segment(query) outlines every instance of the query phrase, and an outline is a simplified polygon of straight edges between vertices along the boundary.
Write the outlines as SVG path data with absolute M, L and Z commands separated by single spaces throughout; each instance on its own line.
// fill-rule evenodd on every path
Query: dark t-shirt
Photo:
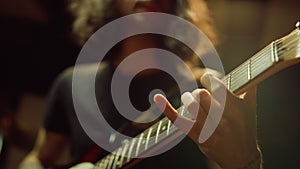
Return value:
M 74 91 L 72 92 L 72 82 L 73 68 L 70 68 L 60 75 L 53 86 L 49 98 L 49 102 L 46 116 L 44 122 L 44 126 L 46 130 L 52 131 L 63 134 L 68 135 L 71 141 L 71 157 L 73 162 L 76 162 L 88 152 L 96 146 L 96 145 L 89 137 L 81 126 L 74 108 L 72 94 L 84 99 L 80 103 L 83 108 L 84 106 L 90 104 L 85 102 L 85 93 Z M 175 80 L 170 76 L 163 72 L 159 72 L 147 77 L 136 77 L 131 81 L 128 93 L 129 93 L 131 103 L 139 110 L 144 111 L 150 106 L 149 99 L 149 94 L 154 89 L 160 89 L 167 93 L 172 93 L 169 98 L 172 104 L 177 108 L 180 104 L 180 94 Z M 189 138 L 185 138 L 176 146 L 172 149 L 160 155 L 148 158 L 144 160 L 135 167 L 137 168 L 181 168 L 200 168 L 204 166 L 204 157 L 197 147 Z M 114 72 L 111 66 L 105 62 L 100 64 L 96 75 L 95 86 L 96 86 L 95 90 L 98 106 L 106 120 L 111 126 L 117 130 L 121 128 L 130 128 L 130 135 L 134 135 L 143 130 L 144 129 L 138 129 L 128 120 L 118 113 L 113 103 L 111 93 L 111 79 Z M 84 79 L 84 76 L 89 76 L 91 73 L 88 68 L 98 65 L 92 64 L 81 67 L 80 74 L 83 78 L 81 86 L 83 88 L 87 87 L 87 83 Z M 108 142 L 109 136 L 107 135 L 103 135 L 103 140 Z M 193 90 L 188 88 L 183 89 L 187 91 Z M 182 82 L 187 79 L 182 78 Z M 188 84 L 187 81 L 182 83 Z M 171 88 L 173 92 L 169 92 Z M 85 111 L 89 111 L 88 107 Z M 127 78 L 121 75 L 121 77 Z

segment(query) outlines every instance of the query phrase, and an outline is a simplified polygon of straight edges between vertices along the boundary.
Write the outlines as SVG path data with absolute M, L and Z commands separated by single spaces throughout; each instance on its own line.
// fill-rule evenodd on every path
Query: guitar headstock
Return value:
M 294 30 L 289 34 L 278 40 L 274 42 L 275 48 L 277 54 L 275 58 L 276 62 L 281 61 L 292 60 L 298 58 L 300 58 L 300 24 L 299 20 L 296 24 L 296 29 Z

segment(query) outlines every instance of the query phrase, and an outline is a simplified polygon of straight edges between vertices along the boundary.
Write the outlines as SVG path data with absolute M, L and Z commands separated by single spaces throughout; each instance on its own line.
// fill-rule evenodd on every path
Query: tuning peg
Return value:
M 298 21 L 295 26 L 298 28 L 300 27 L 300 21 Z

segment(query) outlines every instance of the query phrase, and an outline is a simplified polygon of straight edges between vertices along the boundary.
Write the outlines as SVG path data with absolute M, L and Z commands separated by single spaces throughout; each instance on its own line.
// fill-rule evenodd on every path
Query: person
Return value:
M 235 97 L 232 93 L 228 92 L 227 100 L 232 105 L 225 107 L 224 117 L 216 131 L 208 141 L 199 145 L 197 137 L 205 118 L 205 114 L 211 100 L 216 101 L 205 88 L 191 92 L 193 103 L 200 101 L 201 108 L 196 120 L 196 124 L 188 134 L 197 144 L 201 151 L 190 140 L 186 138 L 174 148 L 167 152 L 157 156 L 148 158 L 135 167 L 140 168 L 206 168 L 205 159 L 201 152 L 224 168 L 229 168 L 250 166 L 258 168 L 261 162 L 261 155 L 256 143 L 255 113 L 254 109 L 248 109 L 247 101 L 248 95 L 243 99 Z M 72 79 L 73 69 L 71 68 L 61 74 L 54 84 L 49 96 L 49 102 L 43 128 L 41 129 L 36 146 L 20 165 L 20 169 L 31 168 L 41 168 L 54 167 L 64 147 L 70 144 L 71 154 L 70 163 L 85 161 L 85 157 L 91 152 L 97 151 L 97 159 L 108 153 L 99 148 L 95 150 L 95 144 L 88 136 L 82 128 L 77 118 L 72 100 L 72 94 L 84 97 L 77 93 L 72 93 Z M 201 0 L 142 0 L 104 0 L 87 0 L 81 1 L 73 0 L 70 4 L 70 8 L 75 17 L 74 25 L 75 39 L 82 44 L 99 28 L 106 23 L 121 16 L 141 12 L 161 12 L 173 14 L 184 18 L 196 25 L 212 40 L 216 39 L 205 2 Z M 205 71 L 198 69 L 199 62 L 193 53 L 187 47 L 177 43 L 172 43 L 172 39 L 160 35 L 146 34 L 127 38 L 115 46 L 105 57 L 105 62 L 101 62 L 98 69 L 95 82 L 97 100 L 105 118 L 115 129 L 126 130 L 122 131 L 134 135 L 153 124 L 143 125 L 130 122 L 120 115 L 114 106 L 110 90 L 110 84 L 115 72 L 126 79 L 131 72 L 130 68 L 114 72 L 122 60 L 134 52 L 142 49 L 159 47 L 170 50 L 182 57 L 186 64 L 190 65 L 196 77 L 201 76 Z M 132 81 L 129 90 L 130 99 L 133 105 L 140 110 L 145 110 L 149 109 L 148 95 L 155 87 L 167 92 L 177 84 L 173 79 L 162 71 L 154 70 L 140 72 Z M 161 95 L 156 95 L 154 101 L 161 108 L 166 105 L 165 115 L 173 121 L 178 115 L 166 98 Z M 178 99 L 181 94 L 176 86 L 174 92 L 168 98 L 173 104 L 178 106 Z M 92 63 L 84 66 L 81 70 L 84 76 L 90 76 L 89 67 L 96 66 Z M 216 79 L 206 74 L 201 79 L 206 82 L 208 77 Z M 87 161 L 95 161 L 95 155 Z M 208 83 L 202 82 L 204 87 L 208 87 Z M 228 113 L 232 106 L 235 111 Z M 103 140 L 110 140 L 108 136 L 103 138 Z M 184 79 L 189 84 L 189 78 Z M 82 107 L 86 103 L 82 100 Z M 86 81 L 83 80 L 83 87 Z M 240 116 L 235 117 L 236 113 Z

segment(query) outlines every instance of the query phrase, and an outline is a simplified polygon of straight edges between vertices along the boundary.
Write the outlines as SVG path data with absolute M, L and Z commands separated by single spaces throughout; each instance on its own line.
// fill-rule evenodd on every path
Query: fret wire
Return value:
M 118 163 L 119 158 L 122 151 L 122 146 L 119 148 L 118 148 L 115 158 L 113 166 L 113 168 L 116 168 Z
M 175 131 L 179 131 L 178 127 L 177 129 L 173 124 L 170 128 L 170 133 L 174 133 Z M 151 147 L 157 144 L 158 143 L 154 141 L 156 140 L 152 139 L 149 141 L 149 145 L 152 145 L 148 147 Z M 162 135 L 161 141 L 162 140 L 168 137 L 168 135 Z M 163 133 L 165 133 L 164 131 Z
M 268 50 L 266 50 L 262 53 L 258 54 L 253 58 L 253 57 L 249 59 L 237 69 L 228 74 L 231 76 L 230 83 L 231 89 L 233 89 L 241 87 L 241 82 L 243 86 L 245 84 L 249 81 L 249 78 L 244 77 L 247 76 L 246 70 L 245 63 L 251 62 L 252 63 L 251 67 L 252 66 L 251 72 L 253 75 L 252 79 L 253 78 L 256 77 L 256 72 L 259 67 L 260 70 L 258 71 L 263 71 L 267 69 L 269 66 L 267 68 L 264 66 L 265 67 L 261 67 L 265 64 L 262 64 L 262 62 L 265 63 L 267 62 L 269 64 L 271 62 L 272 65 L 272 62 L 270 60 L 270 57 L 266 57 L 271 55 L 270 54 L 271 51 L 269 47 L 270 47 L 270 45 L 265 48 L 265 49 L 268 48 Z M 223 81 L 228 80 L 229 76 L 226 76 L 224 80 L 223 78 Z M 263 54 L 269 54 L 267 55 L 261 55 Z
M 129 143 L 130 143 L 130 146 L 127 157 L 128 157 L 127 162 L 129 162 L 132 157 L 131 156 L 132 152 L 136 139 L 137 138 L 133 138 Z
M 151 137 L 149 143 L 150 146 L 148 147 L 155 145 L 157 143 L 154 137 Z M 167 136 L 163 136 L 163 134 L 161 139 L 163 139 Z M 170 130 L 172 130 L 172 127 L 174 127 L 173 124 L 170 128 Z M 164 132 L 166 131 L 162 132 L 162 133 L 166 133 Z M 173 131 L 171 131 L 171 132 L 172 132 Z M 153 144 L 152 145 L 152 143 L 153 143 Z
M 262 64 L 263 65 L 260 61 L 267 62 L 271 63 L 270 62 L 269 58 L 268 58 L 264 55 L 262 55 L 267 53 L 269 57 L 270 56 L 270 54 L 271 50 L 269 48 L 268 50 L 263 52 L 258 55 L 257 55 L 253 58 L 249 58 L 253 60 L 249 61 L 252 62 L 254 62 L 254 64 L 252 63 L 253 69 L 251 69 L 251 72 L 259 70 L 259 71 L 263 71 L 263 70 L 268 68 L 264 67 L 261 67 Z M 228 79 L 232 78 L 232 74 L 236 71 L 240 71 L 246 68 L 241 67 L 243 68 L 235 69 L 232 73 L 231 75 L 230 73 L 229 76 L 225 76 L 223 79 L 228 81 Z M 168 127 L 169 130 L 174 130 L 176 129 L 173 125 L 172 127 Z M 261 65 L 259 66 L 253 66 L 253 65 L 257 63 L 260 63 L 257 65 Z M 240 75 L 243 73 L 239 72 L 236 74 Z M 170 121 L 166 121 L 169 123 L 170 123 Z M 269 45 L 268 47 L 270 47 Z
M 244 79 L 240 77 L 243 76 L 248 75 L 249 72 L 246 72 L 247 68 L 248 70 L 248 65 L 246 68 L 244 65 L 243 69 L 241 69 L 239 70 L 244 72 L 235 73 L 237 74 L 231 73 L 230 72 L 231 78 L 231 85 L 232 85 L 243 80 L 249 80 L 249 78 L 244 77 Z M 251 62 L 252 66 L 250 74 L 251 73 L 256 69 L 257 69 L 258 65 L 257 67 L 256 63 L 259 63 L 259 66 L 264 65 L 260 62 L 264 61 L 263 62 L 269 61 L 270 58 L 265 57 L 265 58 L 262 59 L 264 60 L 259 60 L 259 62 L 257 61 L 252 61 L 250 58 L 247 62 L 251 63 L 249 62 Z M 236 80 L 237 79 L 239 80 Z
M 272 60 L 272 54 L 275 54 L 279 57 L 283 54 L 281 53 L 286 53 L 284 49 L 288 47 L 290 49 L 288 50 L 293 50 L 298 47 L 299 49 L 300 47 L 296 45 L 298 44 L 290 45 L 290 44 L 295 42 L 295 41 L 299 40 L 299 35 L 295 35 L 298 37 L 291 36 L 286 39 L 282 40 L 275 41 L 275 47 L 276 45 L 277 49 L 274 53 L 273 47 L 274 43 L 267 46 L 260 52 L 255 55 L 246 61 L 244 62 L 247 63 L 248 61 L 252 63 L 251 68 L 252 77 L 250 79 L 255 77 L 260 73 L 264 71 L 270 67 L 275 62 L 273 61 Z M 230 79 L 230 88 L 238 88 L 240 87 L 238 83 L 241 83 L 245 84 L 249 78 L 246 80 L 247 79 L 243 77 L 241 77 L 245 75 L 245 67 L 243 63 L 242 65 L 235 69 L 226 76 L 223 79 L 223 81 L 228 83 L 229 77 Z M 265 65 L 267 62 L 267 68 Z M 285 44 L 282 43 L 284 42 Z M 249 71 L 248 74 L 249 76 Z
M 254 73 L 263 71 L 267 69 L 262 62 L 268 62 L 270 65 L 270 60 L 266 56 L 272 55 L 273 51 L 269 49 L 270 45 L 263 48 L 266 49 L 267 47 L 267 50 L 263 50 L 255 55 L 247 61 L 245 61 L 251 63 L 245 67 L 245 63 L 235 69 L 223 78 L 223 82 L 228 82 L 228 87 L 234 86 L 238 81 L 233 80 L 233 77 L 238 77 L 244 75 L 244 72 L 247 68 L 248 79 L 251 79 L 251 78 L 256 77 Z M 291 45 L 290 44 L 295 42 L 297 40 L 298 36 L 296 38 L 294 37 L 288 37 L 287 39 L 281 40 L 277 40 L 279 41 L 274 44 L 277 48 L 277 52 L 278 56 L 287 51 L 283 50 L 287 47 L 289 47 L 289 50 L 293 50 L 298 47 L 299 48 L 300 47 L 295 45 L 297 44 Z M 163 123 L 163 126 L 167 125 L 167 131 L 164 130 L 162 133 L 166 133 L 167 136 L 171 133 L 178 130 L 173 124 L 171 127 L 171 123 L 170 120 L 166 120 L 162 119 L 164 120 L 159 122 L 160 125 L 156 125 L 159 123 L 154 124 L 152 127 L 157 129 L 158 133 L 160 130 L 160 128 Z M 103 158 L 104 162 L 109 160 L 109 163 L 111 163 L 113 159 L 114 155 L 110 156 L 107 156 L 110 158 Z M 132 143 L 131 141 L 124 146 L 128 148 L 129 144 L 132 146 L 134 145 L 134 140 Z M 157 142 L 157 140 L 154 140 L 152 136 L 150 141 L 150 142 L 154 142 L 153 141 Z M 144 131 L 148 131 L 151 136 L 152 131 L 146 130 Z M 98 165 L 104 164 L 101 159 L 101 161 Z M 253 74 L 254 75 L 250 74 L 250 78 L 249 78 L 249 69 L 251 74 L 252 72 Z M 283 44 L 279 42 L 283 42 L 283 40 L 286 44 L 281 45 Z M 184 111 L 184 114 L 190 115 L 188 113 Z M 126 151 L 124 148 L 123 152 L 125 153 Z M 249 68 L 250 65 L 250 70 Z
M 169 121 L 166 117 L 162 120 L 160 121 L 162 121 L 161 126 L 163 126 L 167 125 L 171 127 L 166 127 L 169 129 L 169 134 L 170 133 L 172 133 L 172 131 L 170 131 L 171 130 L 173 130 L 171 129 L 176 127 L 173 125 L 168 125 L 171 123 L 170 120 Z M 185 112 L 182 114 L 186 115 L 188 113 L 186 111 L 182 111 Z M 177 111 L 182 108 L 182 107 L 178 109 L 177 110 Z M 167 132 L 168 130 L 167 131 L 163 131 L 163 132 Z M 159 129 L 158 131 L 160 131 Z
M 269 62 L 271 61 L 265 60 L 265 62 L 260 64 L 260 67 L 254 67 L 256 68 L 251 71 L 252 73 L 252 79 L 256 77 L 259 73 L 257 75 L 257 69 L 260 73 L 266 70 L 267 69 L 272 66 L 272 63 Z M 232 89 L 237 89 L 248 82 L 249 80 L 245 78 L 243 79 L 236 80 L 231 83 Z M 265 63 L 266 62 L 270 64 L 267 64 L 267 67 Z
M 108 167 L 106 168 L 110 169 L 113 161 L 111 160 L 114 160 L 114 154 L 110 154 L 108 163 Z
M 141 145 L 141 143 L 143 139 L 144 133 L 141 133 L 140 137 L 139 135 L 139 140 L 137 146 L 136 152 L 136 156 L 140 155 L 139 154 L 139 150 Z
M 151 136 L 149 143 L 149 147 L 150 147 L 154 146 L 158 143 L 154 141 L 156 140 L 152 137 Z M 176 131 L 179 131 L 179 129 L 177 129 L 174 125 L 170 127 L 170 133 L 172 133 Z M 163 135 L 161 139 L 165 139 L 167 136 L 168 135 Z M 147 150 L 144 150 L 140 152 L 140 154 L 145 152 Z M 164 131 L 163 133 L 165 133 Z
M 237 83 L 241 81 L 245 80 L 246 73 L 246 69 L 245 68 L 243 75 L 242 73 L 236 74 L 232 73 L 234 74 L 231 74 L 231 86 L 233 86 Z
M 99 166 L 100 168 L 101 164 L 105 165 L 106 168 L 107 166 L 107 162 L 109 157 L 110 159 L 110 155 L 105 157 L 100 161 L 99 161 L 95 167 L 97 169 L 98 169 Z
M 230 72 L 233 74 L 236 73 L 241 73 L 241 70 L 244 69 L 244 66 L 241 65 L 239 66 Z
M 128 146 L 128 143 L 125 143 L 124 146 L 125 146 L 121 155 L 122 156 L 121 161 L 119 166 L 122 167 L 122 166 L 124 162 L 124 157 L 128 148 L 129 144 Z
M 262 53 L 260 53 L 256 54 L 254 59 L 252 59 L 252 61 L 261 60 L 259 59 L 263 59 L 267 56 L 265 54 L 269 52 L 270 52 L 270 47 L 269 49 L 270 45 L 269 45 L 263 49 L 267 50 Z M 242 65 L 241 65 L 229 73 L 235 74 L 234 73 L 241 71 L 243 69 L 244 69 L 243 63 Z M 249 59 L 245 61 L 246 63 Z
M 240 82 L 241 81 L 247 80 L 247 70 L 245 69 L 242 75 L 241 73 L 237 75 L 236 74 L 232 74 L 231 85 L 232 86 L 236 85 L 235 84 Z
M 156 132 L 155 142 L 159 141 L 158 140 L 158 139 L 159 132 L 161 125 L 162 122 L 160 120 L 157 131 Z
M 145 147 L 145 151 L 148 147 L 148 144 L 150 137 L 152 133 L 152 128 L 151 126 L 148 132 L 147 139 Z
M 166 117 L 161 120 L 159 121 L 161 122 L 156 123 L 156 124 L 160 124 L 160 127 L 163 123 L 163 125 L 167 125 L 165 124 L 169 121 Z M 148 144 L 152 143 L 151 142 L 151 139 L 152 141 L 154 137 L 150 137 L 150 140 Z M 159 133 L 160 130 L 158 126 L 157 130 Z M 159 136 L 155 137 L 158 138 L 158 137 Z M 155 144 L 157 142 L 156 140 Z M 143 152 L 145 151 L 140 151 Z M 145 133 L 144 131 L 143 133 Z M 153 124 L 153 126 L 154 126 L 154 125 Z M 158 125 L 156 125 L 156 126 L 157 126 Z M 154 129 L 153 128 L 153 130 L 154 130 Z M 138 137 L 138 136 L 137 135 L 137 137 Z M 148 147 L 149 147 L 149 146 L 148 145 Z M 140 154 L 140 153 L 139 152 L 139 154 Z
M 172 121 L 168 120 L 167 129 L 167 135 L 169 135 L 169 131 L 171 126 L 171 122 Z
M 180 130 L 173 125 L 169 127 L 169 133 L 172 133 L 178 131 Z M 149 143 L 150 146 L 148 147 L 151 147 L 155 145 L 157 143 L 153 137 L 151 137 Z M 181 108 L 177 109 L 177 111 L 180 110 L 184 110 L 182 111 L 184 116 L 185 115 L 186 115 L 190 117 L 192 116 L 186 111 L 185 110 L 182 106 Z M 161 125 L 162 124 L 163 126 L 167 125 L 165 124 L 167 121 L 168 125 L 170 121 L 165 117 L 162 121 Z M 167 133 L 167 131 L 162 131 L 164 132 L 160 133 L 162 138 L 160 139 L 165 139 L 165 138 L 169 136 L 167 134 L 163 134 L 163 133 Z M 146 151 L 146 149 L 141 151 L 140 150 L 140 154 Z M 159 129 L 158 131 L 160 131 Z
M 247 67 L 241 67 L 238 71 L 232 72 L 230 74 L 230 82 L 231 84 L 229 85 L 233 86 L 237 81 L 237 80 L 239 81 L 243 79 L 239 77 L 245 77 L 243 76 L 247 75 Z
M 223 79 L 221 79 L 222 81 L 226 86 L 226 88 L 230 90 L 230 84 L 228 83 L 230 83 L 228 79 L 229 78 L 225 78 L 224 82 Z
M 248 75 L 248 80 L 251 80 L 251 60 L 250 58 L 248 65 L 248 69 L 247 67 L 248 71 L 247 73 Z
M 271 45 L 271 54 L 272 62 L 274 63 L 278 62 L 279 58 L 278 60 L 277 48 L 278 48 L 276 44 L 276 42 L 272 42 Z
M 265 57 L 265 53 L 268 53 L 271 49 L 271 45 L 268 45 L 266 46 L 261 50 L 249 59 L 255 60 L 260 58 Z
M 247 75 L 245 71 L 244 74 L 240 73 L 237 77 L 235 74 L 229 74 L 231 75 L 230 90 L 234 90 L 237 89 L 248 82 L 249 80 L 250 79 L 246 78 Z M 272 64 L 267 67 L 263 64 L 261 62 L 259 67 L 257 66 L 252 66 L 255 67 L 255 68 L 251 70 L 252 75 L 251 79 L 255 78 L 257 74 L 257 72 L 258 68 L 260 72 L 264 71 L 265 70 L 271 66 Z M 263 61 L 269 63 L 269 61 L 267 60 Z M 240 77 L 245 76 L 242 78 Z M 243 70 L 246 71 L 246 70 L 247 69 Z
M 243 65 L 244 66 L 240 66 L 239 69 L 238 69 L 234 72 L 232 72 L 232 76 L 233 74 L 238 75 L 244 73 L 244 71 L 245 71 L 247 67 L 246 67 Z
M 105 160 L 107 156 L 106 157 L 101 160 L 102 161 L 97 162 L 93 168 L 96 169 L 100 169 L 98 168 L 102 166 L 102 164 L 105 164 L 103 163 L 107 161 Z
M 234 88 L 235 87 L 240 85 L 244 85 L 243 84 L 248 82 L 249 81 L 247 72 L 245 72 L 245 74 L 235 77 L 232 78 L 231 86 Z
M 108 167 L 108 163 L 109 161 L 107 157 L 104 162 L 106 162 L 104 164 L 106 169 L 107 165 Z

